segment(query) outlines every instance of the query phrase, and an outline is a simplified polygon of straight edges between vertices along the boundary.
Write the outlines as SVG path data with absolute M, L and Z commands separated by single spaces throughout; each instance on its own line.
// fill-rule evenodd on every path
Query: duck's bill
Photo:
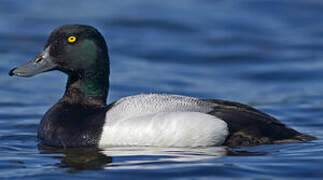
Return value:
M 37 56 L 27 63 L 19 67 L 13 68 L 9 73 L 10 76 L 16 75 L 17 76 L 26 77 L 30 77 L 37 74 L 55 69 L 56 68 L 56 64 L 52 61 L 48 53 L 48 48 L 41 53 Z

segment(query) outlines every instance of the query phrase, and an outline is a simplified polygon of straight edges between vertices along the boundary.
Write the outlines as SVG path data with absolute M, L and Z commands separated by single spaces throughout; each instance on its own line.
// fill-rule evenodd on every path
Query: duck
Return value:
M 108 105 L 107 98 L 109 89 L 110 61 L 106 41 L 100 32 L 92 26 L 76 24 L 67 24 L 59 27 L 52 31 L 45 45 L 40 53 L 25 64 L 14 68 L 9 72 L 10 76 L 30 77 L 42 73 L 56 70 L 62 72 L 68 76 L 66 87 L 63 97 L 45 113 L 40 122 L 38 133 L 39 144 L 64 148 L 97 147 L 101 148 L 117 146 L 145 146 L 168 147 L 198 147 L 217 146 L 238 147 L 287 142 L 301 142 L 315 139 L 315 137 L 301 133 L 289 127 L 273 117 L 248 105 L 230 101 L 215 99 L 204 99 L 186 96 L 169 94 L 140 94 L 122 98 Z

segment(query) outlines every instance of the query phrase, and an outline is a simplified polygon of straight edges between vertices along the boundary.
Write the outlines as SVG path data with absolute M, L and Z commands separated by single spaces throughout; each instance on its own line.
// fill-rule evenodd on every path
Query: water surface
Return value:
M 78 1 L 74 0 L 66 1 L 59 0 L 55 1 L 22 1 L 0 0 L 0 178 L 17 179 L 57 179 L 61 178 L 78 179 L 120 179 L 124 178 L 139 179 L 215 179 L 323 179 L 323 147 L 323 91 L 323 2 L 319 0 L 269 0 L 263 1 L 253 0 L 219 1 L 201 0 L 186 0 L 153 2 L 147 0 L 129 1 Z M 56 72 L 47 73 L 27 79 L 7 76 L 8 71 L 13 67 L 25 62 L 37 54 L 45 43 L 50 32 L 58 26 L 73 23 L 91 24 L 102 32 L 108 43 L 111 61 L 111 86 L 108 103 L 123 97 L 143 93 L 166 93 L 179 94 L 205 98 L 216 98 L 236 101 L 251 105 L 278 118 L 284 123 L 302 132 L 316 136 L 319 140 L 303 143 L 296 143 L 268 145 L 231 149 L 224 147 L 188 148 L 116 147 L 101 150 L 95 149 L 81 149 L 65 150 L 38 146 L 36 134 L 38 125 L 42 115 L 63 95 L 66 78 L 62 73 Z

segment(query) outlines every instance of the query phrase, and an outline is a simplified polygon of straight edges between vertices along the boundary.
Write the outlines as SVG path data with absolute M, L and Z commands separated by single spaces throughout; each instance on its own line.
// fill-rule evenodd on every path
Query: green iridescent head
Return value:
M 61 71 L 69 75 L 67 89 L 71 86 L 78 89 L 84 96 L 100 96 L 103 98 L 107 96 L 109 72 L 109 60 L 106 42 L 101 34 L 93 27 L 85 25 L 65 25 L 56 29 L 51 33 L 49 38 L 41 53 L 27 63 L 19 67 L 12 69 L 9 73 L 9 75 L 13 75 L 25 77 L 29 77 L 40 73 L 55 70 Z

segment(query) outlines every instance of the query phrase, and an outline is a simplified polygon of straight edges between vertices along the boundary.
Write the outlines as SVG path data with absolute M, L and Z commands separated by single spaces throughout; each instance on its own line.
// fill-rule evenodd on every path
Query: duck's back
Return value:
M 202 101 L 197 98 L 177 95 L 159 94 L 140 94 L 142 95 L 129 96 L 121 99 L 113 103 L 111 107 L 107 112 L 106 116 L 106 120 L 110 123 L 121 119 L 125 119 L 134 117 L 143 116 L 150 114 L 166 112 L 196 112 L 207 113 L 212 111 L 216 105 L 212 102 Z

